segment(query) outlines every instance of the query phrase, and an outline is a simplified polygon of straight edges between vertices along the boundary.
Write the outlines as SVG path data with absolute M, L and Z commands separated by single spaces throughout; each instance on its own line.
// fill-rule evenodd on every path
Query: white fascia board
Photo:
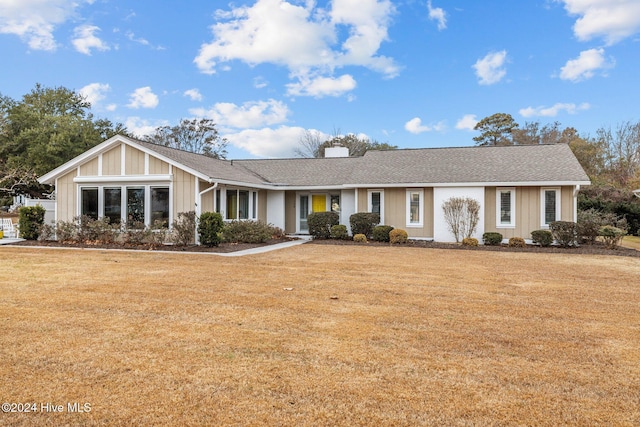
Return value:
M 337 185 L 315 186 L 304 186 L 281 184 L 277 185 L 269 185 L 268 189 L 275 190 L 286 190 L 299 191 L 320 192 L 328 190 L 341 190 L 355 187 L 348 185 Z
M 345 185 L 342 187 L 353 188 L 409 188 L 432 187 L 511 187 L 534 186 L 558 186 L 591 185 L 590 181 L 528 181 L 524 182 L 455 182 L 433 183 L 392 183 L 386 184 L 382 183 L 368 184 L 359 184 Z
M 251 183 L 239 181 L 228 180 L 210 177 L 206 179 L 208 179 L 211 183 L 215 182 L 221 185 L 225 185 L 233 187 L 242 187 L 254 189 L 275 190 L 287 190 L 290 188 L 286 187 L 286 188 L 274 186 L 266 183 L 260 184 Z

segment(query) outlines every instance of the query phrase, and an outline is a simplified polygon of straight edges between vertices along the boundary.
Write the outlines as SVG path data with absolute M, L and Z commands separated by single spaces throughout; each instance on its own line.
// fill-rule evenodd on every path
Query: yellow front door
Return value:
M 323 212 L 327 210 L 326 205 L 326 195 L 312 195 L 312 212 Z

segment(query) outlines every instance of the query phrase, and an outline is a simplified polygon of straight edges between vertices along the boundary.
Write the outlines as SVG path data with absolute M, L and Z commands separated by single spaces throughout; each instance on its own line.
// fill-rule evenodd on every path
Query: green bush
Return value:
M 363 243 L 367 243 L 367 239 L 366 235 L 362 234 L 356 234 L 353 236 L 353 240 L 354 242 Z
M 226 223 L 222 231 L 222 241 L 230 243 L 263 243 L 281 234 L 281 230 L 269 224 L 267 224 L 261 221 L 243 220 L 236 220 Z
M 501 244 L 503 239 L 503 235 L 501 233 L 495 232 L 485 232 L 482 236 L 483 243 L 486 245 L 499 245 Z
M 592 186 L 582 187 L 578 195 L 578 212 L 593 209 L 604 214 L 611 214 L 618 218 L 624 218 L 627 222 L 623 228 L 620 224 L 609 222 L 609 225 L 613 225 L 617 227 L 626 229 L 629 234 L 640 235 L 640 198 L 634 196 L 631 190 L 615 188 L 610 186 L 596 185 L 590 185 Z
M 331 234 L 331 227 L 339 224 L 339 215 L 335 212 L 315 212 L 308 215 L 307 221 L 310 235 L 315 239 L 328 239 Z
M 564 247 L 575 246 L 577 243 L 577 230 L 576 223 L 567 221 L 555 221 L 550 223 L 550 230 L 555 240 L 560 246 Z
M 611 249 L 616 249 L 622 239 L 626 235 L 626 231 L 616 227 L 608 225 L 600 227 L 599 234 L 603 239 L 606 246 Z
M 402 244 L 407 243 L 408 239 L 408 234 L 405 230 L 401 229 L 393 229 L 389 234 L 389 240 L 391 244 Z
M 344 225 L 338 224 L 340 225 L 335 225 L 331 227 L 331 231 L 330 236 L 331 239 L 344 240 L 348 239 L 348 234 L 347 227 Z
M 178 213 L 177 218 L 173 221 L 172 226 L 173 231 L 172 240 L 177 246 L 185 246 L 193 244 L 195 240 L 196 226 L 196 215 L 194 211 L 190 211 L 188 212 L 182 212 Z
M 543 247 L 549 247 L 553 242 L 553 234 L 548 230 L 536 230 L 531 233 L 533 243 L 536 243 Z
M 384 225 L 378 225 L 373 228 L 372 235 L 372 240 L 380 242 L 389 242 L 389 234 L 394 228 L 395 227 Z
M 200 243 L 209 247 L 218 246 L 221 240 L 220 235 L 224 226 L 224 222 L 220 213 L 214 212 L 205 212 L 199 217 L 198 231 L 200 238 Z
M 520 237 L 513 237 L 509 239 L 508 244 L 509 247 L 518 247 L 522 248 L 526 247 L 526 243 L 524 239 Z
M 42 206 L 38 205 L 37 206 L 27 207 L 23 207 L 19 209 L 19 223 L 20 237 L 21 237 L 27 240 L 37 240 L 42 226 L 44 223 L 44 218 L 46 211 Z
M 376 213 L 361 212 L 350 215 L 350 224 L 352 233 L 355 237 L 356 234 L 363 234 L 368 237 L 372 237 L 373 228 L 380 223 L 380 215 Z
M 465 237 L 467 238 L 463 238 L 462 243 L 463 246 L 478 246 L 479 242 L 478 239 L 470 237 Z

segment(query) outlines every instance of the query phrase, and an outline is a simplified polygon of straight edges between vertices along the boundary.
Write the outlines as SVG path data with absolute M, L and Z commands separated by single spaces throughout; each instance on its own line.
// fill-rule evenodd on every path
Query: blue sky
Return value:
M 38 83 L 48 87 L 63 86 L 86 94 L 95 115 L 125 124 L 131 132 L 141 136 L 159 126 L 177 124 L 181 118 L 205 117 L 213 119 L 230 142 L 229 158 L 292 157 L 302 133 L 309 130 L 328 137 L 337 132 L 358 134 L 405 148 L 473 145 L 473 125 L 484 117 L 500 112 L 511 114 L 519 124 L 535 121 L 573 126 L 585 136 L 600 128 L 640 119 L 640 0 L 541 0 L 480 2 L 476 0 L 391 1 L 387 0 L 291 0 L 211 1 L 0 0 L 0 50 L 4 59 L 0 72 L 0 93 L 18 100 Z

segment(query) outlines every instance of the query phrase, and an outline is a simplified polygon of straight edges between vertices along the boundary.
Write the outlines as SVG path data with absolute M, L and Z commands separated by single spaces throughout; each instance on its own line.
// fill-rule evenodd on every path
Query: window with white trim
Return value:
M 498 188 L 496 192 L 496 228 L 513 228 L 516 224 L 515 217 L 516 219 L 516 202 L 515 204 L 516 195 L 515 188 Z
M 406 204 L 407 208 L 406 215 L 406 227 L 423 227 L 424 197 L 424 190 L 406 190 Z
M 226 189 L 226 213 L 225 220 L 245 220 L 250 219 L 257 220 L 257 192 L 237 189 Z
M 380 215 L 380 224 L 384 224 L 384 190 L 368 190 L 368 212 L 376 213 Z
M 559 221 L 561 217 L 561 192 L 559 188 L 543 188 L 541 191 L 541 227 L 548 227 L 552 221 Z

